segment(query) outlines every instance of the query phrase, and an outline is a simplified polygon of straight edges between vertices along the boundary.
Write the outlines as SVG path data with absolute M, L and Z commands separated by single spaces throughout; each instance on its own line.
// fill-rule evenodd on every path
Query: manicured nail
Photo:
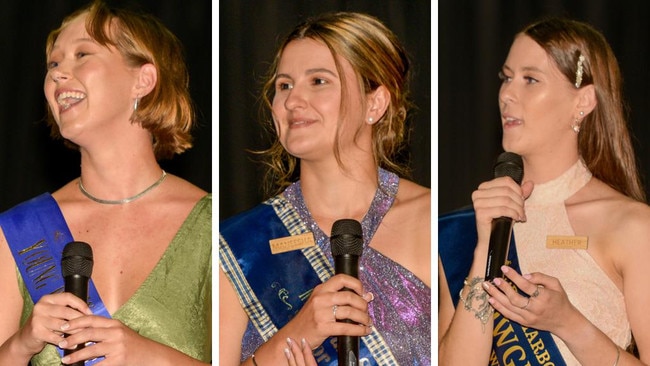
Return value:
M 291 358 L 291 354 L 288 348 L 284 348 L 284 353 L 288 360 L 292 359 Z
M 301 348 L 303 351 L 306 347 L 306 342 L 305 338 L 302 338 L 301 341 Z
M 65 348 L 68 344 L 67 340 L 64 340 L 62 341 L 58 344 L 59 348 Z
M 490 288 L 490 287 L 487 281 L 486 281 L 482 283 L 482 285 L 485 290 L 489 290 Z
M 367 299 L 365 298 L 370 297 L 370 299 L 366 301 L 371 302 L 374 300 L 374 294 L 371 292 L 366 292 L 368 293 L 364 294 L 364 299 Z
M 291 348 L 293 344 L 292 340 L 290 339 L 292 338 L 288 338 L 286 339 L 288 346 L 289 344 L 289 348 Z
M 502 282 L 501 279 L 497 278 L 496 278 L 492 280 L 494 281 L 493 282 L 495 286 L 499 286 L 501 283 Z
M 501 266 L 501 269 L 503 273 L 505 273 L 509 272 L 509 267 L 508 267 L 504 265 L 505 266 Z
M 70 357 L 68 356 L 66 356 L 62 358 L 61 361 L 62 363 L 66 363 L 66 364 L 70 361 Z
M 62 324 L 60 328 L 61 330 L 65 330 L 69 329 L 70 326 L 69 323 L 65 322 L 67 323 Z

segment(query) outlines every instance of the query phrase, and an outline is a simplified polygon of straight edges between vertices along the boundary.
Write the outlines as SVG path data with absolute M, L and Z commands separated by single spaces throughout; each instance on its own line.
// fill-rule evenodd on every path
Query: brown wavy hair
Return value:
M 585 23 L 563 18 L 546 18 L 527 26 L 522 32 L 538 43 L 555 62 L 561 72 L 573 85 L 576 81 L 577 64 L 580 56 L 584 56 L 581 88 L 587 85 L 594 85 L 597 102 L 595 109 L 584 119 L 578 137 L 579 151 L 587 166 L 594 176 L 618 191 L 638 201 L 645 202 L 646 197 L 640 178 L 626 118 L 627 107 L 622 95 L 622 78 L 617 60 L 611 48 L 602 33 Z
M 265 128 L 272 137 L 271 147 L 258 153 L 264 157 L 267 170 L 265 181 L 265 192 L 270 195 L 279 193 L 297 178 L 299 167 L 298 159 L 287 153 L 278 139 L 271 115 L 272 101 L 274 96 L 277 68 L 284 49 L 293 40 L 308 38 L 321 42 L 327 46 L 334 58 L 337 69 L 341 79 L 341 85 L 345 85 L 344 73 L 336 56 L 340 56 L 350 63 L 359 81 L 359 89 L 366 95 L 382 85 L 387 88 L 391 96 L 389 105 L 385 114 L 372 128 L 373 154 L 378 166 L 407 177 L 410 171 L 396 160 L 405 147 L 407 134 L 406 122 L 407 112 L 411 107 L 408 91 L 410 61 L 405 50 L 396 37 L 381 21 L 369 15 L 351 12 L 334 12 L 311 18 L 300 24 L 283 40 L 270 67 L 262 93 L 262 120 Z M 344 115 L 346 97 L 349 93 L 342 87 L 341 110 Z M 337 138 L 334 147 L 334 153 L 340 166 L 342 166 Z
M 140 99 L 137 110 L 132 114 L 131 123 L 138 123 L 152 134 L 154 152 L 157 159 L 167 159 L 188 149 L 192 146 L 191 130 L 195 116 L 194 108 L 189 91 L 189 75 L 184 59 L 184 50 L 178 38 L 165 27 L 160 20 L 151 15 L 123 9 L 110 8 L 102 1 L 98 0 L 66 17 L 59 28 L 50 33 L 46 42 L 46 56 L 49 55 L 61 31 L 73 20 L 84 13 L 89 13 L 86 22 L 86 30 L 91 37 L 102 46 L 116 48 L 122 55 L 129 66 L 136 67 L 149 63 L 154 65 L 157 71 L 157 83 L 152 91 Z M 48 124 L 51 128 L 51 135 L 56 138 L 61 138 L 60 131 L 48 107 Z M 66 145 L 77 148 L 76 144 L 66 140 Z

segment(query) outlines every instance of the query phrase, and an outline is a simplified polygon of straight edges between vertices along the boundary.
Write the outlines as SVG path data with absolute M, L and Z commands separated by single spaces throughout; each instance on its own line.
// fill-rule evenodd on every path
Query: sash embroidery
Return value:
M 550 332 L 525 327 L 504 317 L 495 310 L 494 317 L 493 342 L 492 351 L 488 365 L 493 366 L 533 366 L 537 365 L 552 366 L 567 366 L 557 347 Z M 472 209 L 468 208 L 439 217 L 438 227 L 439 252 L 455 307 L 459 301 L 458 294 L 463 285 L 463 280 L 471 265 L 473 252 L 476 241 L 475 217 Z M 508 259 L 512 268 L 520 272 L 518 258 L 515 241 L 513 236 L 508 255 Z
M 74 240 L 56 202 L 49 194 L 45 193 L 0 214 L 0 223 L 6 239 L 30 296 L 35 304 L 45 295 L 62 292 L 65 288 L 60 265 L 63 246 Z M 91 279 L 89 282 L 88 299 L 89 306 L 94 314 L 110 318 L 108 313 Z M 86 361 L 84 365 L 93 365 L 104 358 Z M 58 354 L 63 355 L 63 350 L 57 347 Z

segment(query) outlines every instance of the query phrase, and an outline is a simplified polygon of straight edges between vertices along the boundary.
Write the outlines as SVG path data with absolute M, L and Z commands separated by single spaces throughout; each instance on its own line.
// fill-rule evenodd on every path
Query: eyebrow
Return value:
M 85 37 L 81 38 L 78 38 L 73 40 L 72 43 L 77 43 L 75 44 L 82 43 L 92 43 L 96 44 L 97 42 L 93 39 L 89 37 Z M 59 44 L 55 43 L 52 47 L 52 50 L 59 48 Z
M 540 68 L 533 66 L 525 66 L 527 67 L 523 67 L 521 70 L 525 72 L 543 72 Z M 504 69 L 508 71 L 513 71 L 513 69 L 508 66 L 504 64 L 502 67 L 502 69 Z
M 335 77 L 338 77 L 338 75 L 332 71 L 326 68 L 314 68 L 310 69 L 307 69 L 305 73 L 307 75 L 309 75 L 322 72 L 329 74 Z M 289 74 L 281 73 L 276 75 L 276 79 L 279 78 L 285 78 L 292 79 L 292 78 Z

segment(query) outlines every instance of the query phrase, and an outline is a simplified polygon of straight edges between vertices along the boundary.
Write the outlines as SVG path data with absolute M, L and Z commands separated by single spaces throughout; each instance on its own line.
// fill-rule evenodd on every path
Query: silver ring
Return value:
M 522 310 L 526 310 L 529 305 L 531 301 L 531 298 L 533 297 L 528 297 L 527 302 L 523 307 L 521 307 Z
M 334 305 L 332 308 L 332 309 L 334 320 L 335 321 L 337 320 L 336 316 L 336 312 L 338 307 L 338 305 Z
M 544 287 L 541 285 L 537 285 L 537 287 L 534 293 L 529 296 L 533 297 L 537 297 L 540 293 L 540 289 Z

